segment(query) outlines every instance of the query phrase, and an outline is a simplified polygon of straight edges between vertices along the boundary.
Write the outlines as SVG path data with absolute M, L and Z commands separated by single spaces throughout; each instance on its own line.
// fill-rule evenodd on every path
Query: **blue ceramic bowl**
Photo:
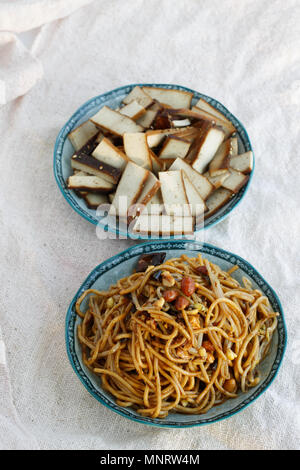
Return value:
M 275 292 L 263 278 L 249 263 L 238 256 L 211 245 L 197 243 L 193 241 L 157 241 L 138 245 L 128 249 L 102 263 L 91 272 L 76 294 L 69 307 L 66 319 L 66 344 L 68 356 L 74 371 L 90 394 L 101 403 L 115 412 L 134 421 L 159 427 L 180 428 L 210 424 L 232 416 L 247 407 L 267 389 L 277 374 L 285 351 L 287 335 L 282 308 L 279 300 Z M 268 298 L 274 310 L 279 312 L 278 327 L 273 337 L 270 352 L 260 365 L 261 381 L 258 386 L 239 396 L 209 410 L 205 415 L 187 415 L 171 413 L 164 419 L 155 419 L 141 416 L 132 409 L 119 407 L 112 396 L 101 387 L 101 379 L 90 371 L 82 362 L 81 347 L 77 338 L 77 326 L 81 319 L 75 314 L 75 302 L 86 289 L 92 288 L 101 290 L 106 289 L 120 278 L 130 274 L 141 254 L 156 251 L 163 251 L 167 253 L 167 258 L 177 257 L 183 253 L 193 257 L 199 251 L 209 260 L 217 264 L 226 271 L 234 265 L 238 265 L 240 269 L 233 273 L 233 277 L 241 282 L 242 276 L 247 276 L 256 288 L 260 289 Z M 87 306 L 87 298 L 82 305 L 83 311 Z
M 115 227 L 111 226 L 107 226 L 105 222 L 101 222 L 101 215 L 97 215 L 95 210 L 89 209 L 86 205 L 83 199 L 78 197 L 74 191 L 67 188 L 66 182 L 68 177 L 72 174 L 71 163 L 71 157 L 74 152 L 73 148 L 67 137 L 72 130 L 95 114 L 99 109 L 106 105 L 112 108 L 117 108 L 120 104 L 125 96 L 136 86 L 145 86 L 162 87 L 168 89 L 177 89 L 192 92 L 194 95 L 192 102 L 193 106 L 201 97 L 221 112 L 231 121 L 237 130 L 239 153 L 252 150 L 251 144 L 245 128 L 238 119 L 234 116 L 220 103 L 214 99 L 193 90 L 178 85 L 158 84 L 134 84 L 121 87 L 103 94 L 95 97 L 83 104 L 72 116 L 62 128 L 57 137 L 54 150 L 54 175 L 59 188 L 66 200 L 76 212 L 88 221 L 96 225 L 99 224 L 106 230 L 125 236 L 127 234 Z M 207 219 L 205 222 L 204 228 L 211 227 L 222 220 L 237 206 L 244 196 L 249 186 L 254 170 L 254 165 L 248 181 L 248 182 L 233 198 L 216 213 Z M 151 237 L 146 235 L 135 235 L 134 238 L 147 239 L 151 239 Z M 199 229 L 194 232 L 200 231 L 203 227 Z

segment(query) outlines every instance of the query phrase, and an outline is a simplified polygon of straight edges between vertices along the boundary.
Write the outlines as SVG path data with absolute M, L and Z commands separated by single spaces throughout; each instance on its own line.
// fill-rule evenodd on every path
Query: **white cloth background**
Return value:
M 22 33 L 29 30 L 38 29 L 43 25 L 54 20 L 65 17 L 77 9 L 91 2 L 91 0 L 0 0 L 0 105 L 26 93 L 43 75 L 43 67 L 41 63 L 34 55 L 31 51 L 26 48 L 16 33 Z
M 300 24 L 300 5 L 298 0 L 201 0 L 167 0 L 137 1 L 98 0 L 64 18 L 42 27 L 30 52 L 43 67 L 44 75 L 28 93 L 2 107 L 0 111 L 1 161 L 0 183 L 1 261 L 0 321 L 2 336 L 0 375 L 0 448 L 75 449 L 296 449 L 300 442 L 300 406 L 299 257 L 299 218 Z M 67 360 L 64 341 L 64 322 L 66 311 L 75 291 L 95 265 L 131 245 L 134 241 L 114 240 L 98 241 L 94 228 L 71 210 L 56 187 L 52 170 L 52 152 L 57 133 L 68 117 L 84 102 L 91 97 L 124 84 L 143 82 L 182 84 L 217 98 L 237 116 L 246 126 L 255 151 L 256 165 L 253 181 L 244 201 L 225 221 L 204 233 L 206 241 L 237 253 L 251 262 L 277 291 L 285 311 L 289 335 L 287 353 L 278 377 L 265 394 L 243 412 L 230 419 L 207 427 L 182 430 L 162 430 L 131 422 L 107 410 L 89 395 L 75 376 Z

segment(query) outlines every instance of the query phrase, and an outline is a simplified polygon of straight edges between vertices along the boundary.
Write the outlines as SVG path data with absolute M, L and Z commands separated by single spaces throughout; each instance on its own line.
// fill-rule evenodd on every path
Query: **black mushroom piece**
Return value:
M 198 273 L 196 274 L 208 275 L 208 272 L 206 266 L 199 266 L 195 268 L 195 271 Z
M 156 117 L 153 123 L 152 124 L 153 129 L 168 129 L 172 127 L 171 125 L 171 121 L 168 115 L 166 115 L 161 112 L 159 112 Z
M 209 284 L 210 282 L 210 280 L 206 266 L 199 266 L 195 268 L 194 267 L 194 271 L 204 279 L 202 280 L 206 280 Z
M 154 253 L 144 254 L 139 257 L 136 267 L 136 272 L 145 272 L 149 266 L 157 266 L 163 263 L 166 256 L 166 252 L 156 252 L 158 253 Z

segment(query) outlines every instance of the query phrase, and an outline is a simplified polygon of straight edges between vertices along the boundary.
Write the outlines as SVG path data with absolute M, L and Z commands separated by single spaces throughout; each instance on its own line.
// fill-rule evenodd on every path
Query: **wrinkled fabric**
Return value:
M 34 86 L 37 81 L 43 77 L 43 67 L 41 63 L 34 55 L 30 49 L 25 46 L 17 35 L 19 33 L 41 27 L 43 25 L 59 18 L 63 18 L 79 8 L 91 2 L 93 0 L 16 0 L 4 1 L 0 0 L 0 105 L 4 104 L 18 97 L 23 95 Z
M 7 395 L 7 401 L 0 401 L 0 445 L 4 448 L 83 449 L 297 449 L 300 438 L 299 354 L 300 334 L 298 325 L 299 287 L 299 207 L 300 35 L 300 5 L 298 0 L 222 0 L 177 0 L 130 1 L 99 0 L 63 19 L 44 26 L 33 44 L 32 52 L 44 68 L 44 77 L 22 97 L 10 102 L 0 109 L 1 157 L 0 183 L 2 192 L 0 205 L 2 288 L 0 292 L 0 323 L 6 351 L 0 370 L 0 396 Z M 64 324 L 67 308 L 82 281 L 97 264 L 138 242 L 127 240 L 98 240 L 95 228 L 72 210 L 58 190 L 53 176 L 52 159 L 55 138 L 65 122 L 78 107 L 91 97 L 123 85 L 137 82 L 174 83 L 192 88 L 220 100 L 245 126 L 253 145 L 256 161 L 254 176 L 245 198 L 226 220 L 204 232 L 205 241 L 238 254 L 254 265 L 280 296 L 285 313 L 288 331 L 288 346 L 284 361 L 277 377 L 268 390 L 244 411 L 227 420 L 201 428 L 167 430 L 153 428 L 127 420 L 102 406 L 84 389 L 70 366 L 65 351 Z
M 30 52 L 23 44 L 18 37 L 14 34 L 7 32 L 5 33 L 0 33 L 0 105 L 14 99 L 19 96 L 24 95 L 42 77 L 43 73 L 42 65 Z

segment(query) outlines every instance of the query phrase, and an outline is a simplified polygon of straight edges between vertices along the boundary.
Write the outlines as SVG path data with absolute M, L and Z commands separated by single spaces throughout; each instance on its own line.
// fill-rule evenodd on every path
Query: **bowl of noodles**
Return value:
M 76 294 L 69 307 L 66 319 L 66 343 L 68 356 L 75 373 L 92 396 L 116 413 L 138 422 L 161 427 L 180 428 L 209 424 L 229 417 L 244 409 L 263 393 L 275 378 L 283 358 L 286 345 L 286 330 L 282 308 L 276 293 L 255 269 L 248 262 L 236 255 L 208 244 L 202 244 L 192 241 L 160 241 L 134 246 L 102 263 L 91 272 Z

